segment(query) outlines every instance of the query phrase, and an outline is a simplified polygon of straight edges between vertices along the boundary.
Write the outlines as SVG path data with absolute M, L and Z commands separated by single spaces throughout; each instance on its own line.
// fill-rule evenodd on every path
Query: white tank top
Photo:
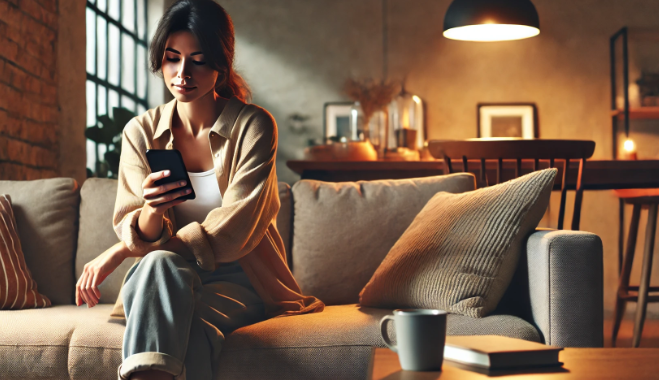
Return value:
M 203 172 L 188 172 L 189 177 L 196 196 L 194 200 L 187 200 L 180 204 L 173 207 L 176 219 L 177 225 L 179 229 L 194 221 L 202 223 L 210 211 L 215 208 L 222 206 L 222 197 L 219 188 L 214 169 Z

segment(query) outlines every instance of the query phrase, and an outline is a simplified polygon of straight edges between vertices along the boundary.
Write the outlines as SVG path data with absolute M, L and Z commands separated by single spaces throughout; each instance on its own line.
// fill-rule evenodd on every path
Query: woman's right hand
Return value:
M 174 189 L 181 188 L 186 185 L 186 180 L 160 185 L 154 185 L 155 182 L 170 175 L 170 170 L 165 170 L 152 173 L 147 176 L 143 182 L 142 186 L 143 190 L 143 197 L 145 201 L 145 207 L 149 207 L 151 212 L 158 215 L 164 215 L 167 210 L 172 207 L 184 202 L 186 200 L 179 198 L 190 193 L 190 189 L 183 189 L 164 195 L 163 194 Z

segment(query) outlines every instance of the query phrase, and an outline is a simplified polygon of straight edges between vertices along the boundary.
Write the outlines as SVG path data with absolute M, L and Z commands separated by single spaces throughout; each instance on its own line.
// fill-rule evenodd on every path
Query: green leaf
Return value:
M 103 140 L 101 128 L 100 128 L 96 126 L 92 126 L 94 127 L 90 127 L 86 128 L 85 133 L 85 137 L 93 141 L 98 144 L 99 143 L 103 143 L 102 139 Z
M 110 171 L 112 171 L 112 173 L 118 173 L 119 164 L 120 160 L 120 156 L 118 152 L 114 150 L 110 150 L 105 152 L 104 157 L 105 160 L 109 166 Z
M 122 133 L 124 128 L 130 120 L 136 116 L 133 112 L 124 108 L 114 107 L 113 109 L 113 113 L 115 128 L 118 134 Z

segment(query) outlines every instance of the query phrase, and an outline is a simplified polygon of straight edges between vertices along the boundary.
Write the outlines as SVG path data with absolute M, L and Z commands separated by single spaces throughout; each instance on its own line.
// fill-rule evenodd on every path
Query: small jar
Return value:
M 412 150 L 423 150 L 425 141 L 423 101 L 417 96 L 406 92 L 403 87 L 400 94 L 395 97 L 388 107 L 389 111 L 389 131 L 391 136 L 388 140 L 389 148 L 406 148 Z

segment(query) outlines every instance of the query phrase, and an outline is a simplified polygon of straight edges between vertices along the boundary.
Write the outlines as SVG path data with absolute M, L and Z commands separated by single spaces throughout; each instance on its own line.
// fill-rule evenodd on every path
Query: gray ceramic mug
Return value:
M 420 371 L 434 371 L 441 370 L 443 358 L 447 324 L 447 313 L 441 310 L 427 309 L 395 309 L 392 315 L 384 316 L 380 323 L 382 337 L 386 345 L 394 352 L 398 353 L 400 364 L 403 370 Z M 393 345 L 387 334 L 387 325 L 388 321 L 393 321 L 396 334 L 397 345 Z

